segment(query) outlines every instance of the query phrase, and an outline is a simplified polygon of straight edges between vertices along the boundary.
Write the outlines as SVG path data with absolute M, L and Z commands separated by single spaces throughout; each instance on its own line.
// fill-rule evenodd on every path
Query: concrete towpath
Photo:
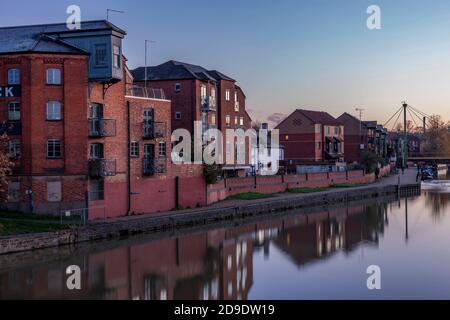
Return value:
M 169 215 L 180 215 L 204 212 L 215 209 L 235 207 L 241 207 L 254 204 L 258 204 L 268 202 L 273 202 L 291 199 L 300 199 L 312 194 L 280 193 L 264 199 L 244 200 L 225 200 L 206 207 L 200 208 L 180 210 L 149 214 L 138 215 L 109 219 L 105 222 L 109 223 L 128 222 L 129 221 L 162 217 Z M 348 188 L 345 189 L 346 191 L 359 190 L 366 188 L 393 186 L 397 186 L 400 181 L 400 185 L 410 185 L 418 183 L 417 178 L 417 169 L 413 168 L 411 169 L 407 169 L 403 174 L 400 169 L 399 174 L 394 175 L 382 178 L 376 182 L 368 185 Z M 343 188 L 335 188 L 324 191 L 315 193 L 313 193 L 318 195 L 323 194 L 342 192 Z M 92 225 L 105 223 L 104 219 L 91 222 Z

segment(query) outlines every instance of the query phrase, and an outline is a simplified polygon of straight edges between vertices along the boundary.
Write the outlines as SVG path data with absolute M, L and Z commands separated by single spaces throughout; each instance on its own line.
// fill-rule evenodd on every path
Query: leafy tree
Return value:
M 427 155 L 432 156 L 446 156 L 450 155 L 450 138 L 449 123 L 445 123 L 440 116 L 434 115 L 429 120 L 429 125 L 424 136 L 424 140 L 422 146 L 422 152 Z
M 375 172 L 376 169 L 381 161 L 381 159 L 375 152 L 369 151 L 365 151 L 361 153 L 360 159 L 360 163 L 363 167 L 367 173 L 371 173 Z

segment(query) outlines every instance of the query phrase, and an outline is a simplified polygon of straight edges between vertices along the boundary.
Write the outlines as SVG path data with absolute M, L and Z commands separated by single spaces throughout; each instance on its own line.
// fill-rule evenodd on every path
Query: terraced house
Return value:
M 166 99 L 162 89 L 147 92 L 135 90 L 133 78 L 126 65 L 126 60 L 122 52 L 122 42 L 127 32 L 106 21 L 82 22 L 80 30 L 68 30 L 65 24 L 53 24 L 0 28 L 0 85 L 2 92 L 0 99 L 0 133 L 7 133 L 10 138 L 10 157 L 15 161 L 14 172 L 10 178 L 8 203 L 0 205 L 12 210 L 42 213 L 57 213 L 69 210 L 80 210 L 87 213 L 89 220 L 168 210 L 181 206 L 197 206 L 205 203 L 205 187 L 200 167 L 173 167 L 170 160 L 171 144 L 171 102 Z M 188 193 L 180 192 L 188 184 L 194 191 Z

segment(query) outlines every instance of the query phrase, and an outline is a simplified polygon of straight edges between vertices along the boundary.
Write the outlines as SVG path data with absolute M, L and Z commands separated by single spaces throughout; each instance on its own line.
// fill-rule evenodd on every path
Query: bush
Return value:
M 375 153 L 371 151 L 365 151 L 361 154 L 360 163 L 363 167 L 367 173 L 371 173 L 375 172 L 376 169 L 381 161 L 380 157 Z
M 203 171 L 206 183 L 209 184 L 214 184 L 218 181 L 218 177 L 221 175 L 222 171 L 220 166 L 215 164 L 213 165 L 204 165 Z

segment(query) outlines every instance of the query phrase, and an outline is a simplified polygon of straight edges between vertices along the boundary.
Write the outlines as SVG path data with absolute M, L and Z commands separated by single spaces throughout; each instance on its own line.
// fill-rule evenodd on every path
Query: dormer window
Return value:
M 115 45 L 113 47 L 113 60 L 114 68 L 115 68 L 119 69 L 121 66 L 121 55 L 120 51 L 121 51 L 119 46 Z

